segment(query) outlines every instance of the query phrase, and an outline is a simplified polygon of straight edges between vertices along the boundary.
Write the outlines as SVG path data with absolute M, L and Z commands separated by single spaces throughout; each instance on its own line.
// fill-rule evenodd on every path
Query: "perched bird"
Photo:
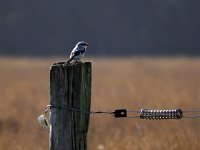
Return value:
M 80 42 L 78 42 L 72 51 L 70 55 L 70 59 L 66 62 L 69 63 L 73 60 L 76 62 L 80 61 L 80 60 L 84 55 L 86 51 L 86 49 L 88 46 L 88 44 L 86 42 L 82 41 Z

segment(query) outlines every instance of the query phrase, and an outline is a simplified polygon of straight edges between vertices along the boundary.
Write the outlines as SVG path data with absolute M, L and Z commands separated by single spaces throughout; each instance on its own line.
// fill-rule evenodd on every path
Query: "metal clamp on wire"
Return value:
M 141 111 L 133 110 L 121 109 L 117 109 L 112 113 L 115 115 L 112 115 L 116 118 L 120 118 L 124 117 L 129 118 L 139 118 L 138 112 L 139 114 L 140 112 Z M 128 115 L 128 113 L 130 113 L 133 115 Z M 131 113 L 133 113 L 137 113 L 134 115 Z
M 125 109 L 118 109 L 113 112 L 114 114 L 115 119 L 116 118 L 127 117 L 127 110 Z

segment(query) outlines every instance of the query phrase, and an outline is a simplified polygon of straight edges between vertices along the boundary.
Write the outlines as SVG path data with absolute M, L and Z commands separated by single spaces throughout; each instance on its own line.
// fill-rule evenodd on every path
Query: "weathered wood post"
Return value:
M 54 64 L 51 68 L 50 73 L 50 102 L 51 106 L 50 123 L 50 150 L 87 150 L 87 134 L 89 122 L 89 118 L 90 114 L 89 114 L 91 102 L 91 62 L 86 62 L 84 63 L 73 64 L 58 63 Z

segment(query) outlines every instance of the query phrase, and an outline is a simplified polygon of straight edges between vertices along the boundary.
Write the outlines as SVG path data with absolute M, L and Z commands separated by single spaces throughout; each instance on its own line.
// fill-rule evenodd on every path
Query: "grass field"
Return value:
M 111 111 L 117 108 L 138 109 L 144 108 L 163 109 L 171 109 L 175 108 L 190 109 L 200 109 L 200 59 L 196 58 L 187 58 L 182 57 L 178 58 L 110 58 L 86 58 L 93 62 L 92 106 L 91 110 Z M 50 58 L 10 58 L 0 57 L 0 140 L 0 150 L 48 150 L 48 132 L 43 129 L 38 125 L 37 118 L 43 111 L 49 100 L 49 93 L 48 89 L 49 83 L 49 69 L 53 62 L 64 61 L 64 59 Z M 88 138 L 88 146 L 89 150 L 179 150 L 196 150 L 200 149 L 200 119 L 167 120 L 159 121 L 154 121 L 134 119 L 116 119 L 111 116 L 91 116 Z

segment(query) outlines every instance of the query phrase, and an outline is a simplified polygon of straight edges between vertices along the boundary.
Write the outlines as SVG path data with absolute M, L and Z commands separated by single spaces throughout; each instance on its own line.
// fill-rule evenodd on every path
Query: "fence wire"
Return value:
M 48 105 L 47 104 L 45 111 L 46 114 L 50 109 L 56 109 L 68 111 L 81 113 L 87 115 L 85 114 L 98 115 L 111 115 L 116 118 L 131 118 L 151 120 L 155 120 L 172 119 L 181 119 L 185 118 L 185 119 L 189 118 L 191 119 L 200 118 L 200 109 L 198 110 L 196 109 L 192 110 L 183 110 L 179 108 L 177 109 L 160 110 L 148 109 L 133 110 L 127 109 L 116 109 L 113 111 L 92 111 L 88 112 L 80 109 L 78 108 L 69 108 L 60 106 Z

